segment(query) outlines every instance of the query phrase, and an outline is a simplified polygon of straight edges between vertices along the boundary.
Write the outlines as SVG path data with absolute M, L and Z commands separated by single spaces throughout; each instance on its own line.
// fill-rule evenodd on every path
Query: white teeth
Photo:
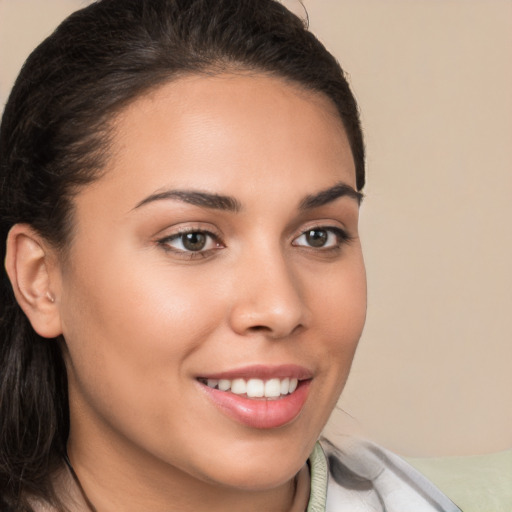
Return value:
M 247 391 L 247 385 L 244 379 L 234 379 L 231 384 L 231 392 L 237 394 L 245 394 Z
M 219 390 L 224 391 L 228 391 L 231 387 L 231 381 L 226 379 L 220 379 L 218 383 L 218 386 Z
M 281 384 L 279 379 L 278 380 L 277 378 L 266 381 L 264 385 L 264 393 L 265 397 L 279 397 L 281 393 Z
M 219 381 L 216 379 L 207 379 L 207 383 L 208 387 L 214 388 L 218 386 Z
M 246 394 L 248 398 L 276 398 L 290 394 L 294 392 L 298 385 L 298 379 L 294 378 L 286 378 L 282 379 L 274 378 L 267 380 L 253 378 L 248 380 L 241 378 L 231 380 L 225 379 L 207 379 L 206 383 L 208 387 L 218 389 L 222 391 L 230 391 L 235 394 L 240 395 Z
M 250 379 L 247 383 L 247 396 L 251 398 L 256 397 L 263 397 L 265 393 L 264 381 L 260 379 Z

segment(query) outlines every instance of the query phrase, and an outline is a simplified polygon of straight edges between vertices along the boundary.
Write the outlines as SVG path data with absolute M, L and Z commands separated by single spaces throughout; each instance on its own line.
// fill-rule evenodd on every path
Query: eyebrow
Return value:
M 341 182 L 327 189 L 321 191 L 315 194 L 306 196 L 300 203 L 299 208 L 301 210 L 307 210 L 323 206 L 341 197 L 348 197 L 356 200 L 360 205 L 364 197 L 363 194 L 347 184 Z
M 156 201 L 172 199 L 180 201 L 197 206 L 218 210 L 234 212 L 239 212 L 242 208 L 238 200 L 232 197 L 217 194 L 198 191 L 176 190 L 168 190 L 153 194 L 144 199 L 136 205 L 135 209 L 152 202 Z
M 242 210 L 242 204 L 234 197 L 199 191 L 191 190 L 167 190 L 152 194 L 141 201 L 136 205 L 134 209 L 153 202 L 163 200 L 176 200 L 196 206 L 212 209 L 237 213 Z M 307 195 L 299 204 L 299 210 L 307 210 L 320 207 L 336 200 L 341 197 L 348 197 L 354 199 L 360 204 L 364 195 L 345 183 L 339 183 L 329 188 L 321 191 L 315 194 Z

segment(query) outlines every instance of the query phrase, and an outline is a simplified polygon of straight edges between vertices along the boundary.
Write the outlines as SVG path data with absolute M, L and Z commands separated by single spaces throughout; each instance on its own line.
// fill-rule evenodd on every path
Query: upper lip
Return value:
M 222 379 L 231 380 L 239 378 L 249 379 L 250 378 L 257 378 L 265 380 L 276 378 L 294 378 L 301 380 L 311 379 L 314 376 L 312 371 L 302 366 L 293 364 L 275 365 L 263 365 L 260 364 L 241 367 L 224 371 L 199 375 L 198 378 L 207 379 Z

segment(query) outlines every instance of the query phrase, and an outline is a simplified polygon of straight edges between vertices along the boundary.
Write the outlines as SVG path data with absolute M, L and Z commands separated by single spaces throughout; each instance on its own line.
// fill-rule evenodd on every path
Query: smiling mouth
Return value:
M 229 392 L 244 397 L 254 399 L 258 399 L 277 400 L 293 393 L 297 388 L 300 381 L 296 378 L 287 378 L 282 379 L 278 378 L 272 378 L 267 380 L 256 378 L 245 379 L 241 378 L 236 378 L 231 380 L 225 379 L 206 379 L 198 378 L 199 381 L 210 388 L 225 392 Z
M 195 378 L 206 396 L 220 412 L 239 423 L 251 428 L 262 429 L 273 429 L 292 423 L 300 414 L 306 403 L 314 375 L 306 368 L 295 365 L 270 366 L 262 365 L 254 365 Z

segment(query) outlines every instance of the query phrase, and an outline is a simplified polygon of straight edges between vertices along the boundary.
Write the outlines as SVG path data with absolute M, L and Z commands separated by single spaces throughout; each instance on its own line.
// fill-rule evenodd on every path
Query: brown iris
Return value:
M 182 241 L 183 245 L 187 250 L 192 251 L 198 251 L 203 250 L 205 246 L 207 241 L 207 235 L 203 233 L 199 232 L 193 232 L 182 235 Z
M 327 231 L 318 229 L 312 229 L 305 233 L 306 240 L 309 245 L 313 247 L 323 247 L 326 243 L 328 239 L 328 235 Z

